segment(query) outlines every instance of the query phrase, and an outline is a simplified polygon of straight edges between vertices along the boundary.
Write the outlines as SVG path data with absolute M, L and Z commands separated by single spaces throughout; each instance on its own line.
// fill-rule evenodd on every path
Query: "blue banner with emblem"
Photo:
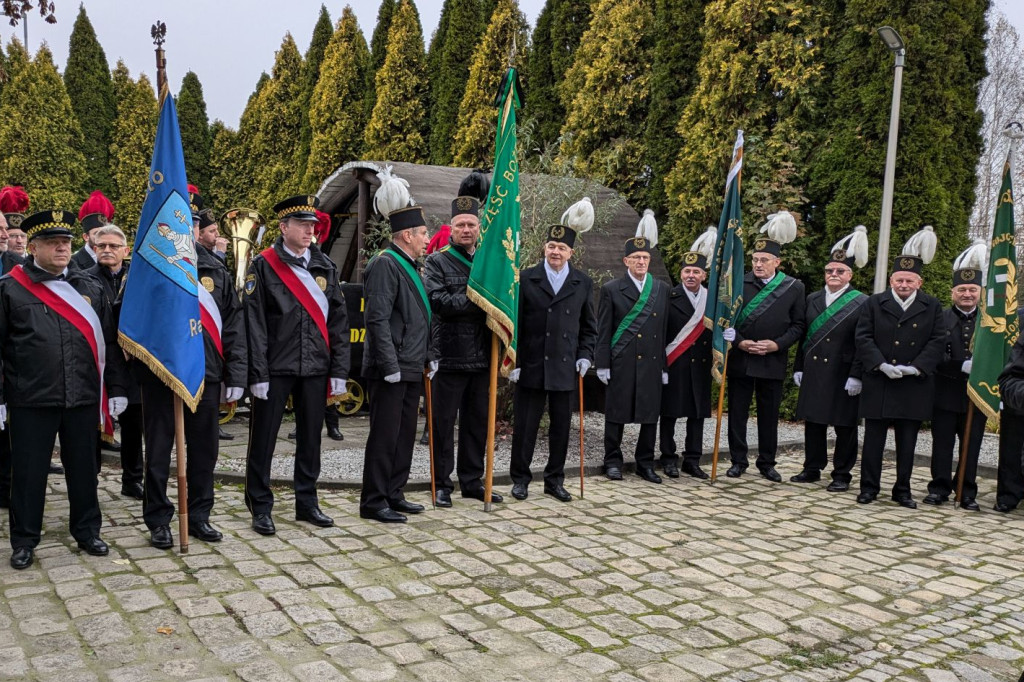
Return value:
M 124 286 L 119 323 L 119 341 L 125 352 L 146 364 L 193 412 L 202 396 L 205 372 L 204 344 L 198 297 L 197 260 L 181 139 L 173 97 L 163 96 L 147 190 L 133 249 L 132 265 Z

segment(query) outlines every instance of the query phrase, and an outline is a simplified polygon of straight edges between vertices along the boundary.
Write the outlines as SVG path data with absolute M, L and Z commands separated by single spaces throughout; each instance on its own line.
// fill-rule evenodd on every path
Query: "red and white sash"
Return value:
M 666 347 L 667 362 L 669 367 L 694 344 L 704 330 L 703 320 L 706 303 L 707 291 L 704 287 L 701 287 L 694 305 L 694 312 L 673 340 Z M 686 296 L 690 294 L 683 292 Z
M 209 334 L 219 354 L 223 359 L 222 334 L 222 320 L 219 309 L 211 294 L 205 287 L 200 284 L 198 288 L 198 297 L 200 308 L 200 316 L 203 327 Z
M 98 371 L 100 390 L 100 423 L 102 431 L 109 436 L 113 437 L 113 421 L 109 414 L 104 374 L 106 360 L 105 353 L 105 343 L 100 319 L 92 307 L 81 294 L 65 281 L 51 280 L 40 283 L 33 282 L 23 270 L 20 264 L 11 270 L 10 275 L 28 291 L 48 307 L 56 312 L 79 331 L 89 344 Z
M 263 257 L 289 290 L 297 299 L 316 324 L 321 333 L 329 352 L 330 344 L 327 326 L 327 318 L 329 306 L 325 293 L 321 291 L 314 278 L 306 269 L 292 265 L 286 265 L 272 247 L 262 252 Z

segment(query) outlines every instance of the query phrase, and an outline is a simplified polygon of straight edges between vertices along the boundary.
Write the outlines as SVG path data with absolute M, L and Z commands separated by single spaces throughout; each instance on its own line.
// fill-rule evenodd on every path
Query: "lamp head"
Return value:
M 905 52 L 905 45 L 899 33 L 892 26 L 882 26 L 877 29 L 877 33 L 888 49 L 895 54 Z

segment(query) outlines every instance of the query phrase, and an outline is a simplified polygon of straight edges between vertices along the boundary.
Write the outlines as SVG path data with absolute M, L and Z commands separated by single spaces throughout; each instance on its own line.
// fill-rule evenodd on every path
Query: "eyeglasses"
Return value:
M 825 274 L 834 274 L 838 275 L 846 273 L 846 269 L 840 268 L 827 268 L 824 270 Z
M 122 248 L 124 248 L 125 244 L 95 244 L 94 250 L 98 251 L 111 250 L 116 250 Z

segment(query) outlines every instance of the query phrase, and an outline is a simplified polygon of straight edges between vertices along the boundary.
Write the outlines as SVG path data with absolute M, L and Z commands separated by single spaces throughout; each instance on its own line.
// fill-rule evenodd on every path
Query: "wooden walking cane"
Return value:
M 579 465 L 580 487 L 580 497 L 583 498 L 584 494 L 584 408 L 583 381 L 583 377 L 581 374 L 578 379 L 579 393 L 579 416 L 580 432 Z
M 961 439 L 961 450 L 958 464 L 957 483 L 956 491 L 954 501 L 954 508 L 958 507 L 962 501 L 962 496 L 966 466 L 971 435 L 972 422 L 974 410 L 974 403 L 969 398 L 967 415 L 965 421 L 964 435 Z
M 717 417 L 713 450 L 712 468 L 710 478 L 711 483 L 716 482 L 717 472 L 717 467 L 720 447 L 719 445 L 722 421 L 722 417 L 724 402 L 725 385 L 729 352 L 728 347 L 724 356 L 722 372 L 722 379 L 720 386 L 717 408 Z
M 434 473 L 434 438 L 432 416 L 432 404 L 431 381 L 428 370 L 424 370 L 426 413 L 428 440 L 430 479 L 431 498 L 432 508 L 436 510 L 436 487 Z
M 188 533 L 188 504 L 187 481 L 187 456 L 185 448 L 183 402 L 180 396 L 174 396 L 175 441 L 178 495 L 179 543 L 181 554 L 188 553 L 189 546 Z

